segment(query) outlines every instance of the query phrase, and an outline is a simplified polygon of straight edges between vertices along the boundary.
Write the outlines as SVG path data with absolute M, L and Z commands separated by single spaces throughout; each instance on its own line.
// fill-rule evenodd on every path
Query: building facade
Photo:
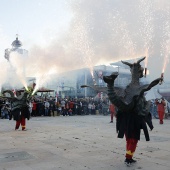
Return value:
M 16 35 L 16 39 L 12 42 L 11 46 L 13 47 L 11 48 L 9 48 L 5 49 L 5 55 L 4 53 L 5 60 L 6 58 L 9 62 L 10 61 L 10 57 L 12 52 L 16 52 L 24 56 L 28 56 L 28 51 L 22 48 L 22 42 L 18 39 L 18 35 Z

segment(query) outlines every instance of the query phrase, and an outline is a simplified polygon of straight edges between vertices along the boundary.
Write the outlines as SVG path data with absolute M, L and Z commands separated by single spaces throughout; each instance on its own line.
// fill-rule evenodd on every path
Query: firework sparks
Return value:
M 96 84 L 93 73 L 93 68 L 92 59 L 90 59 L 94 57 L 94 52 L 91 47 L 92 42 L 93 41 L 88 38 L 88 31 L 90 28 L 88 24 L 88 23 L 87 19 L 81 20 L 82 21 L 77 21 L 75 24 L 74 30 L 75 34 L 73 35 L 74 45 L 79 54 L 82 56 L 82 60 L 84 65 L 90 69 L 90 73 L 91 73 L 94 84 Z
M 129 31 L 128 28 L 127 22 L 123 20 L 123 19 L 120 14 L 119 11 L 114 10 L 113 13 L 113 15 L 110 14 L 109 19 L 109 24 L 112 29 L 112 32 L 115 34 L 112 34 L 112 38 L 115 39 L 119 39 L 119 42 L 116 42 L 118 46 L 122 46 L 123 44 L 123 48 L 126 49 L 121 51 L 125 52 L 124 51 L 126 52 L 122 55 L 124 55 L 128 58 L 129 57 L 133 58 L 135 55 L 135 50 L 136 46 L 134 42 L 132 40 L 132 36 Z M 116 37 L 119 35 L 121 35 L 120 37 Z
M 153 7 L 152 2 L 153 4 L 152 0 L 140 0 L 141 3 L 140 8 L 142 13 L 141 20 L 142 25 L 140 31 L 144 41 L 144 47 L 146 51 L 145 52 L 146 57 L 145 60 L 145 68 L 147 68 L 149 55 L 150 50 L 152 46 L 153 36 L 154 35 L 153 32 Z
M 170 20 L 169 22 L 170 14 L 169 10 L 170 9 L 166 10 L 166 14 L 167 14 L 166 16 L 167 18 L 163 26 L 163 41 L 161 45 L 161 55 L 164 56 L 164 60 L 163 64 L 162 73 L 164 73 L 166 69 L 167 64 L 169 61 L 170 45 Z
M 144 62 L 145 64 L 145 68 L 147 68 L 149 55 L 149 49 L 147 48 L 145 53 L 146 55 L 145 54 L 146 57 Z
M 83 18 L 81 21 L 79 20 L 75 22 L 74 27 L 74 33 L 76 34 L 73 34 L 74 45 L 76 50 L 77 50 L 82 57 L 83 65 L 84 63 L 86 67 L 87 66 L 91 68 L 92 67 L 92 63 L 91 59 L 94 55 L 94 53 L 91 47 L 92 42 L 93 41 L 88 38 L 88 31 L 90 31 L 90 26 L 88 24 L 88 20 L 86 17 L 83 21 Z
M 90 72 L 93 80 L 94 85 L 96 85 L 96 84 L 95 78 L 93 72 L 93 68 L 90 68 Z
M 167 64 L 169 61 L 168 54 L 166 54 L 164 58 L 164 62 L 162 70 L 162 73 L 164 73 L 166 69 Z

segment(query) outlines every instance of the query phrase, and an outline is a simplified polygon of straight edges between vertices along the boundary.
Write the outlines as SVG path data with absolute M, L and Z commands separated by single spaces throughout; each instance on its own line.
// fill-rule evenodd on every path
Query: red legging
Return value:
M 19 129 L 20 125 L 22 126 L 22 130 L 24 130 L 26 126 L 25 127 L 26 123 L 25 119 L 22 115 L 21 118 L 21 119 L 17 121 L 16 122 L 16 127 L 15 128 L 16 130 Z
M 126 156 L 124 156 L 128 159 L 132 159 L 132 158 L 137 146 L 138 140 L 133 138 L 127 138 L 126 136 Z
M 110 112 L 111 114 L 111 121 L 113 121 L 113 118 L 115 114 L 114 112 Z
M 160 121 L 163 121 L 164 116 L 164 112 L 162 111 L 158 111 L 158 113 Z

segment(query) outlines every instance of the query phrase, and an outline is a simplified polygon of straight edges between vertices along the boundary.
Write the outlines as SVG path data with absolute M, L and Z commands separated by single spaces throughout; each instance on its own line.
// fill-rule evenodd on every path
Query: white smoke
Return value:
M 67 4 L 73 16 L 69 26 L 67 30 L 59 36 L 53 35 L 53 40 L 49 41 L 48 38 L 48 45 L 43 47 L 36 45 L 29 49 L 29 56 L 25 63 L 17 63 L 14 67 L 18 69 L 22 68 L 21 65 L 24 65 L 27 74 L 37 78 L 37 79 L 42 86 L 46 81 L 50 81 L 50 77 L 51 73 L 59 74 L 63 72 L 68 72 L 68 76 L 72 76 L 69 73 L 72 70 L 79 69 L 85 67 L 91 67 L 98 64 L 103 64 L 116 61 L 134 58 L 142 56 L 148 55 L 148 63 L 147 67 L 149 71 L 151 80 L 160 77 L 164 64 L 164 57 L 168 55 L 166 62 L 168 64 L 170 45 L 169 43 L 170 39 L 170 29 L 167 29 L 167 23 L 170 19 L 169 11 L 170 7 L 170 0 L 164 0 L 161 1 L 157 0 L 141 0 L 137 1 L 133 0 L 125 1 L 127 0 L 89 0 L 91 1 L 83 0 L 74 0 L 70 1 L 68 0 Z M 165 81 L 170 81 L 170 80 L 166 73 L 170 72 L 170 68 L 166 66 L 165 75 Z M 20 75 L 21 71 L 18 70 L 17 75 Z M 24 73 L 22 73 L 23 76 L 18 76 L 24 79 Z
M 73 17 L 68 31 L 59 38 L 50 42 L 48 46 L 42 49 L 41 47 L 33 47 L 31 50 L 31 57 L 35 65 L 38 65 L 40 73 L 46 72 L 49 68 L 55 68 L 58 73 L 84 67 L 91 67 L 98 64 L 103 64 L 120 60 L 129 59 L 148 55 L 148 64 L 147 66 L 150 72 L 152 79 L 159 77 L 161 73 L 165 56 L 163 52 L 162 44 L 169 40 L 169 34 L 167 29 L 165 29 L 166 23 L 170 18 L 168 10 L 170 6 L 169 0 L 164 0 L 163 3 L 157 0 L 144 0 L 136 1 L 132 0 L 128 2 L 124 0 L 115 1 L 111 0 L 93 0 L 89 1 L 83 0 L 78 0 L 69 2 L 69 6 L 73 13 Z M 169 81 L 166 72 L 170 71 L 168 66 L 165 71 L 165 76 Z

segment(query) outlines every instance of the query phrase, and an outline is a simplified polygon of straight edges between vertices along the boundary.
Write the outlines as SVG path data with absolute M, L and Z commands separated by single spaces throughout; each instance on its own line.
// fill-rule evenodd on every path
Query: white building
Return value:
M 5 49 L 5 55 L 4 56 L 9 62 L 10 58 L 10 54 L 13 52 L 17 52 L 22 55 L 24 56 L 22 57 L 27 56 L 28 56 L 28 51 L 22 48 L 22 42 L 18 39 L 18 35 L 16 35 L 16 40 L 13 41 L 11 45 L 12 47 L 13 48 L 9 48 Z

